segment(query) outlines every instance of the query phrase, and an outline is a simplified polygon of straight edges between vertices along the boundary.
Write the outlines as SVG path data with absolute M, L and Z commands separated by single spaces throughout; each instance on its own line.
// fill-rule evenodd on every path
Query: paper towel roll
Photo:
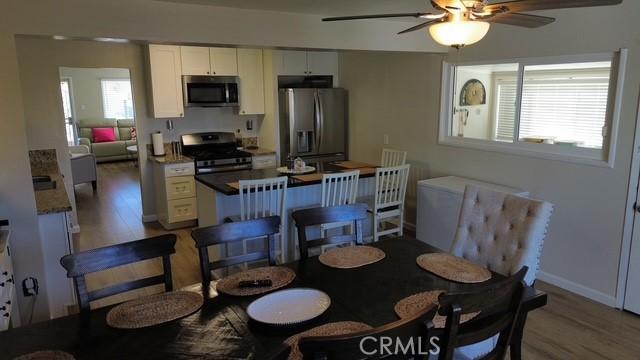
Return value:
M 152 134 L 153 152 L 155 157 L 156 156 L 161 156 L 165 155 L 165 153 L 163 135 L 161 132 L 157 132 Z

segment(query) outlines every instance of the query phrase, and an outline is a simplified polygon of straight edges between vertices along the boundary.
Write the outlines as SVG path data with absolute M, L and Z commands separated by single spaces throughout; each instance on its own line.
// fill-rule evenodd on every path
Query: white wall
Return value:
M 490 112 L 492 97 L 492 81 L 491 74 L 487 72 L 476 71 L 466 68 L 460 68 L 456 75 L 456 88 L 457 94 L 454 106 L 458 109 L 465 109 L 469 111 L 466 124 L 463 127 L 463 133 L 464 137 L 480 139 L 492 139 L 492 118 Z M 486 93 L 486 103 L 481 105 L 465 106 L 460 106 L 460 98 L 462 93 L 462 89 L 466 82 L 471 79 L 475 79 L 480 81 L 484 85 Z M 458 135 L 458 124 L 457 117 L 454 116 L 452 135 Z
M 104 118 L 104 111 L 101 79 L 129 79 L 129 69 L 105 68 L 78 68 L 60 67 L 60 78 L 71 78 L 72 101 L 75 112 L 75 116 L 77 120 L 86 119 L 99 119 Z
M 6 27 L 8 14 L 0 10 L 0 163 L 2 167 L 0 174 L 0 218 L 9 219 L 12 232 L 11 238 L 13 249 L 14 270 L 17 289 L 21 289 L 21 280 L 27 277 L 39 278 L 43 286 L 46 282 L 46 276 L 44 272 L 43 256 L 37 219 L 34 194 L 30 179 L 31 175 L 20 85 L 14 38 L 13 33 Z M 46 287 L 42 286 L 35 307 L 34 319 L 42 318 L 44 314 L 48 314 Z M 23 321 L 27 320 L 32 299 L 28 300 L 23 297 L 21 291 L 17 291 Z
M 523 29 L 494 24 L 487 37 L 479 43 L 461 50 L 460 59 L 466 61 L 538 56 L 612 52 L 622 47 L 630 49 L 624 89 L 616 160 L 613 168 L 599 167 L 438 145 L 437 140 L 441 57 L 421 54 L 379 54 L 345 53 L 341 58 L 341 84 L 350 90 L 351 140 L 353 158 L 372 161 L 378 159 L 384 133 L 390 134 L 391 146 L 409 151 L 409 159 L 414 165 L 414 179 L 453 174 L 509 185 L 530 191 L 532 196 L 555 203 L 555 210 L 545 244 L 542 260 L 542 278 L 609 304 L 613 304 L 616 290 L 627 189 L 640 82 L 640 29 L 637 25 L 637 16 L 640 12 L 640 1 L 626 1 L 619 6 L 549 12 L 558 19 L 555 23 L 539 29 Z

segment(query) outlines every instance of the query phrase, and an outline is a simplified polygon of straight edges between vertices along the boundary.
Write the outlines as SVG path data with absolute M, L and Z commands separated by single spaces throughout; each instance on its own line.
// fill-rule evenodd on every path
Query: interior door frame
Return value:
M 74 95 L 73 90 L 73 81 L 72 77 L 68 76 L 60 76 L 60 81 L 63 82 L 63 81 L 68 83 L 69 91 L 69 100 L 71 113 L 72 123 L 72 130 L 74 138 L 74 145 L 78 144 L 79 135 L 76 123 L 77 118 L 76 117 L 76 111 Z M 65 120 L 65 131 L 66 133 L 66 118 Z
M 632 152 L 632 158 L 630 166 L 630 170 L 625 211 L 621 251 L 619 265 L 615 304 L 616 308 L 624 309 L 624 305 L 627 286 L 627 281 L 629 268 L 634 228 L 634 219 L 636 212 L 634 208 L 634 204 L 637 200 L 640 180 L 640 97 L 639 95 L 636 116 L 634 138 Z M 635 229 L 635 231 L 640 231 L 640 229 Z

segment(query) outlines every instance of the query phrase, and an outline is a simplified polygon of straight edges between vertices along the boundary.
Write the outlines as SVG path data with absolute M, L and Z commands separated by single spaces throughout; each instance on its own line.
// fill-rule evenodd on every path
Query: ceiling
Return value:
M 432 11 L 433 9 L 428 0 L 159 0 L 162 1 L 207 5 L 272 11 L 301 13 L 328 16 L 367 14 L 386 13 Z

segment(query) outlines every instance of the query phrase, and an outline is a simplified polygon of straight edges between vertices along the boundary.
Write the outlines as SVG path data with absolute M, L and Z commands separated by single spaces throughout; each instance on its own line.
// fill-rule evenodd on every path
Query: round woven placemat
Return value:
M 298 360 L 303 358 L 298 347 L 298 341 L 301 337 L 316 336 L 327 336 L 342 335 L 367 330 L 373 328 L 365 323 L 349 321 L 345 321 L 341 322 L 328 323 L 308 330 L 294 335 L 286 339 L 284 343 L 291 347 L 291 351 L 288 360 Z
M 295 278 L 295 272 L 287 267 L 274 266 L 262 267 L 252 269 L 231 275 L 224 278 L 217 282 L 216 287 L 217 291 L 226 294 L 236 296 L 249 296 L 267 293 L 285 286 L 292 282 Z M 255 280 L 258 279 L 271 279 L 272 285 L 268 287 L 254 287 L 240 288 L 238 284 L 242 281 Z
M 203 296 L 197 293 L 186 291 L 177 291 L 150 295 L 123 303 L 115 307 L 108 312 L 106 320 L 108 325 L 115 328 L 128 329 L 134 329 L 152 326 L 168 322 L 185 317 L 192 314 L 201 308 L 203 304 Z
M 38 351 L 18 356 L 12 360 L 75 360 L 74 356 L 68 353 L 63 351 L 53 350 L 46 350 L 42 351 Z
M 445 291 L 442 290 L 437 290 L 433 291 L 428 291 L 412 295 L 397 302 L 394 308 L 395 313 L 402 319 L 409 317 L 422 310 L 432 304 L 438 304 L 439 295 Z M 446 323 L 446 316 L 442 316 L 437 313 L 433 320 L 434 326 L 437 328 L 444 328 Z M 468 321 L 477 316 L 480 312 L 474 312 L 476 313 L 465 314 L 460 317 L 460 322 L 463 323 Z
M 491 272 L 487 269 L 480 266 L 472 262 L 446 253 L 430 253 L 421 255 L 416 260 L 418 265 L 423 269 L 449 280 L 464 283 L 479 283 L 491 279 Z
M 383 259 L 386 255 L 383 251 L 377 248 L 369 246 L 348 246 L 350 247 L 335 248 L 324 253 L 319 256 L 319 261 L 325 265 L 335 268 L 346 269 L 355 268 L 374 263 Z

